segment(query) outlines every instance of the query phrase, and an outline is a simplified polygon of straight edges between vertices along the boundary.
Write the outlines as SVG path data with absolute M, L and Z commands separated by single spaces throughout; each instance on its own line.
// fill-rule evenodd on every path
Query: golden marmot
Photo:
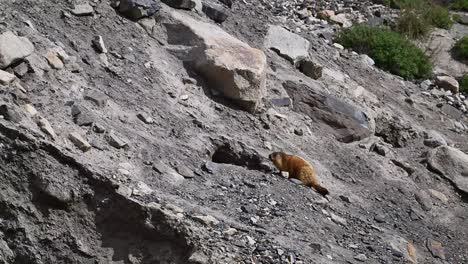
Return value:
M 303 182 L 307 186 L 313 187 L 317 192 L 324 196 L 328 195 L 329 191 L 324 187 L 319 184 L 317 180 L 317 176 L 312 166 L 306 161 L 299 156 L 291 155 L 281 152 L 274 152 L 269 155 L 269 158 L 280 171 L 285 171 L 289 173 L 289 178 L 294 178 L 299 180 Z

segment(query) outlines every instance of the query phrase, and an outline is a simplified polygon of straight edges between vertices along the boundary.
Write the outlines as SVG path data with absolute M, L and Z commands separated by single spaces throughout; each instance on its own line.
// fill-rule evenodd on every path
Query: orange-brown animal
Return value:
M 269 158 L 280 171 L 285 171 L 289 173 L 289 178 L 294 178 L 299 180 L 303 182 L 307 186 L 313 187 L 317 192 L 324 196 L 328 195 L 329 191 L 318 183 L 317 176 L 312 166 L 306 161 L 299 156 L 291 155 L 281 152 L 274 152 L 269 155 Z

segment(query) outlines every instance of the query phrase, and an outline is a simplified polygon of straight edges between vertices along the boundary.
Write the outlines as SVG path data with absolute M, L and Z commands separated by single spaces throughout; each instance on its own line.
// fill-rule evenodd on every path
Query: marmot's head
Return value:
M 279 169 L 283 168 L 283 158 L 287 156 L 287 154 L 283 152 L 274 152 L 269 155 L 269 159 L 273 162 L 275 166 Z

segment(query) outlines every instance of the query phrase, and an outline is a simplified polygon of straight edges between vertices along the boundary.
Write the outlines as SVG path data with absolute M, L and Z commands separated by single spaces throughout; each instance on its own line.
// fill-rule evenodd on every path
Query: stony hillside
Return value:
M 467 26 L 456 24 L 450 31 L 438 30 L 426 45 L 435 55 L 434 79 L 411 82 L 378 69 L 370 57 L 346 49 L 332 40 L 337 31 L 354 23 L 381 24 L 395 17 L 396 11 L 372 1 L 346 1 L 162 0 L 79 1 L 71 0 L 0 1 L 0 263 L 132 263 L 422 263 L 468 263 L 468 182 L 467 99 L 458 90 L 457 78 L 467 73 L 466 65 L 448 58 L 450 46 L 467 31 Z M 279 173 L 267 157 L 276 150 L 301 156 L 312 164 L 320 181 L 332 193 L 325 198 L 310 188 Z

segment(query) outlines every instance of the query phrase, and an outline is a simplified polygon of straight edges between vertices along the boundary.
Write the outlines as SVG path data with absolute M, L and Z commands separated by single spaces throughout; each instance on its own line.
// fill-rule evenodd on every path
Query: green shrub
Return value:
M 468 93 L 468 74 L 467 74 L 462 77 L 462 78 L 459 82 L 460 91 L 466 93 Z
M 434 7 L 428 9 L 426 16 L 428 21 L 434 26 L 438 28 L 446 29 L 450 29 L 452 27 L 453 23 L 448 10 L 446 8 L 439 6 L 432 6 Z
M 447 9 L 441 6 L 436 5 L 430 2 L 422 0 L 408 0 L 406 1 L 401 1 L 397 4 L 402 10 L 397 20 L 397 31 L 411 38 L 420 38 L 426 36 L 430 31 L 432 27 L 436 27 L 446 29 L 450 29 L 453 24 L 451 17 Z
M 452 8 L 450 9 L 456 10 L 468 12 L 468 0 L 454 0 L 450 7 Z
M 400 14 L 396 22 L 396 30 L 407 37 L 415 39 L 420 38 L 427 36 L 431 29 L 431 24 L 427 20 L 425 16 L 418 11 L 411 9 L 404 9 Z
M 459 59 L 462 60 L 468 60 L 468 36 L 465 36 L 456 42 L 453 48 L 454 55 Z
M 406 79 L 425 78 L 429 77 L 432 67 L 429 57 L 424 54 L 422 50 L 418 48 L 408 40 L 399 34 L 384 28 L 378 28 L 361 25 L 356 25 L 342 31 L 335 40 L 347 48 L 350 48 L 357 52 L 368 54 L 375 62 L 377 66 L 394 74 L 396 74 Z
M 413 8 L 419 7 L 427 2 L 426 0 L 386 0 L 384 1 L 386 5 L 396 9 Z

